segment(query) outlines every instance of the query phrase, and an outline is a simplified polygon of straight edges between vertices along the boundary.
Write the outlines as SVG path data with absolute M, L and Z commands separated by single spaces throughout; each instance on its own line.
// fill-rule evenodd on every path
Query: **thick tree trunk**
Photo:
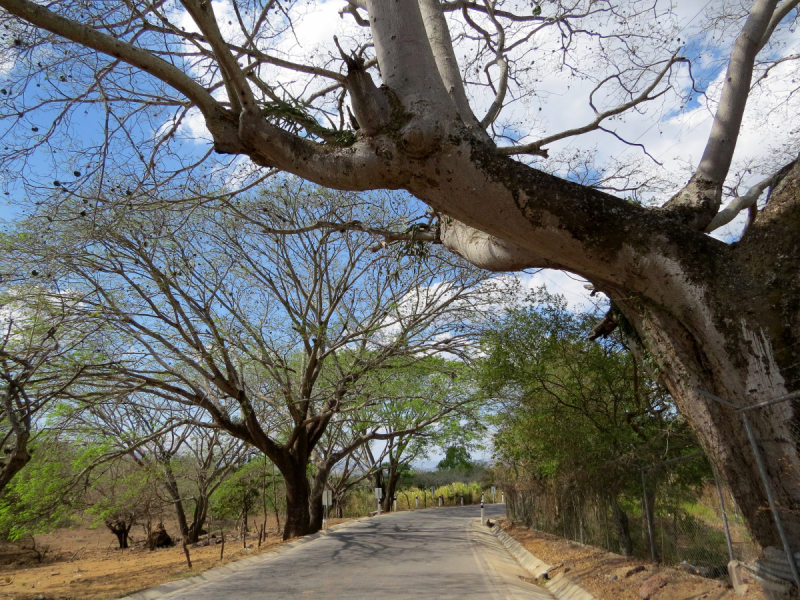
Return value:
M 313 531 L 318 531 L 323 527 L 324 513 L 324 507 L 322 503 L 322 496 L 326 486 L 330 469 L 329 465 L 321 463 L 318 467 L 309 496 L 310 526 Z
M 283 536 L 284 540 L 307 535 L 314 532 L 311 525 L 309 509 L 310 487 L 307 480 L 305 470 L 289 473 L 283 473 L 286 484 L 287 513 Z
M 128 540 L 130 530 L 133 524 L 133 520 L 127 521 L 121 518 L 115 519 L 108 519 L 105 523 L 108 529 L 117 537 L 120 549 L 126 549 L 129 547 Z
M 617 532 L 620 554 L 624 556 L 633 556 L 633 548 L 632 539 L 630 533 L 629 521 L 627 515 L 619 504 L 616 498 L 612 498 L 611 502 L 612 516 Z
M 114 533 L 118 539 L 119 549 L 126 549 L 129 547 L 128 542 L 128 535 L 127 531 L 123 530 L 115 530 Z
M 800 224 L 800 162 L 796 162 L 772 193 L 769 203 L 738 244 L 732 245 L 723 262 L 715 264 L 716 277 L 698 281 L 687 280 L 684 286 L 670 290 L 671 306 L 637 297 L 613 285 L 603 286 L 620 312 L 626 332 L 655 358 L 660 378 L 673 395 L 684 418 L 689 422 L 716 468 L 723 473 L 755 539 L 763 546 L 782 547 L 741 414 L 734 409 L 698 393 L 697 388 L 713 393 L 739 407 L 751 406 L 800 390 L 800 244 L 796 243 Z M 800 549 L 800 457 L 797 450 L 800 401 L 793 399 L 747 412 L 781 520 L 794 550 Z M 673 307 L 688 300 L 694 305 L 691 313 L 678 317 Z M 708 258 L 699 253 L 693 259 L 699 263 Z
M 320 528 L 312 526 L 310 509 L 311 487 L 308 480 L 307 471 L 310 461 L 310 450 L 303 444 L 302 440 L 297 440 L 291 451 L 286 451 L 281 455 L 270 456 L 282 474 L 285 482 L 287 511 L 283 535 L 284 540 L 307 535 L 316 532 Z
M 192 522 L 188 528 L 184 538 L 188 543 L 192 544 L 197 542 L 202 534 L 204 525 L 207 517 L 209 502 L 208 498 L 203 492 L 195 498 L 195 505 Z
M 185 511 L 181 497 L 179 488 L 170 465 L 167 462 L 164 467 L 164 484 L 171 499 L 175 510 L 179 528 L 182 539 L 186 540 L 190 543 L 195 543 L 197 539 L 189 540 L 190 530 Z

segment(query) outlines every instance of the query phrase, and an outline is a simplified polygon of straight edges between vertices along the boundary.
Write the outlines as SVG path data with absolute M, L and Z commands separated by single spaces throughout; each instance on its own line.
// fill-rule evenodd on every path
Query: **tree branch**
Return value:
M 778 0 L 756 0 L 742 30 L 734 44 L 724 82 L 721 96 L 710 135 L 698 168 L 689 183 L 663 206 L 666 212 L 692 229 L 705 230 L 718 211 L 721 201 L 723 183 L 728 173 L 735 149 L 751 85 L 756 55 L 763 46 L 773 15 L 777 16 L 781 11 L 775 11 Z
M 244 73 L 237 63 L 231 51 L 222 36 L 215 16 L 212 2 L 199 0 L 180 0 L 183 5 L 205 37 L 220 67 L 231 105 L 235 113 L 240 113 L 244 109 L 255 107 L 255 99 Z
M 800 0 L 785 0 L 781 5 L 776 8 L 760 42 L 757 52 L 761 50 L 768 42 L 777 27 L 784 18 L 794 9 L 800 6 Z
M 481 268 L 495 272 L 517 271 L 532 268 L 544 268 L 561 269 L 561 266 L 516 245 L 473 228 L 449 217 L 442 217 L 441 231 L 440 236 L 444 246 L 469 262 Z
M 685 57 L 674 56 L 669 59 L 664 67 L 658 74 L 653 82 L 640 94 L 628 102 L 606 111 L 599 112 L 595 109 L 596 117 L 592 122 L 582 126 L 551 135 L 535 142 L 521 146 L 499 147 L 496 152 L 504 155 L 527 154 L 535 154 L 547 156 L 547 152 L 542 147 L 555 141 L 582 134 L 599 129 L 601 124 L 605 119 L 622 113 L 644 102 L 658 98 L 666 92 L 662 91 L 655 95 L 650 95 L 667 74 L 675 63 L 690 62 Z M 602 80 L 590 94 L 590 103 L 593 96 L 604 84 L 613 78 L 613 76 Z
M 742 196 L 735 198 L 722 210 L 718 212 L 704 232 L 709 233 L 731 222 L 741 211 L 752 208 L 757 206 L 757 202 L 761 195 L 768 187 L 772 187 L 782 178 L 786 171 L 793 163 L 783 167 L 778 171 L 753 186 Z
M 228 131 L 233 124 L 230 120 L 230 116 L 208 91 L 175 66 L 155 56 L 150 52 L 96 30 L 79 22 L 65 18 L 30 0 L 0 0 L 0 6 L 12 14 L 36 26 L 81 45 L 86 46 L 105 54 L 119 59 L 148 73 L 166 83 L 181 93 L 199 108 L 209 123 L 209 128 L 214 132 L 215 124 L 219 125 L 218 129 L 222 129 L 226 121 Z M 231 131 L 220 132 L 220 138 L 225 139 L 230 135 Z
M 443 83 L 464 123 L 470 126 L 478 126 L 478 121 L 469 104 L 459 67 L 454 51 L 449 29 L 439 0 L 419 0 L 419 6 L 438 71 Z
M 504 57 L 505 49 L 505 30 L 497 19 L 494 13 L 494 8 L 491 2 L 485 2 L 490 20 L 494 23 L 498 38 L 494 60 L 487 65 L 484 70 L 491 85 L 491 77 L 489 73 L 489 68 L 493 65 L 499 66 L 500 70 L 500 78 L 495 97 L 486 114 L 480 123 L 481 127 L 485 129 L 496 120 L 503 106 L 508 87 L 509 67 L 509 61 Z

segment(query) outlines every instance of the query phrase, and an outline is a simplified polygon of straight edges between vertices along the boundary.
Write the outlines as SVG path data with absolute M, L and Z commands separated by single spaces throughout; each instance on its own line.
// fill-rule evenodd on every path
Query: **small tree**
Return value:
M 102 522 L 117 538 L 120 549 L 128 549 L 130 532 L 135 524 L 144 522 L 151 523 L 154 515 L 162 515 L 163 503 L 158 491 L 159 481 L 158 474 L 153 470 L 143 470 L 130 458 L 124 457 L 105 465 L 96 471 L 94 481 L 83 497 L 83 501 L 87 506 L 87 512 L 95 517 L 95 523 Z
M 64 428 L 68 427 L 84 435 L 107 444 L 110 453 L 125 454 L 144 471 L 152 471 L 161 477 L 164 494 L 163 503 L 174 508 L 181 536 L 188 543 L 196 543 L 208 517 L 209 497 L 246 452 L 246 444 L 217 429 L 189 425 L 195 415 L 187 407 L 147 394 L 132 393 L 110 403 L 108 394 L 98 398 L 92 393 L 88 393 L 70 403 L 69 408 L 62 406 L 60 413 Z M 186 514 L 191 509 L 191 520 Z
M 216 518 L 228 519 L 232 518 L 237 520 L 242 538 L 248 532 L 249 517 L 258 506 L 263 496 L 265 482 L 263 476 L 264 459 L 261 457 L 247 461 L 221 483 L 211 498 L 211 508 Z
M 471 457 L 467 448 L 463 446 L 450 446 L 446 449 L 445 456 L 437 465 L 437 469 L 460 469 L 466 471 L 471 470 L 474 465 L 471 461 Z

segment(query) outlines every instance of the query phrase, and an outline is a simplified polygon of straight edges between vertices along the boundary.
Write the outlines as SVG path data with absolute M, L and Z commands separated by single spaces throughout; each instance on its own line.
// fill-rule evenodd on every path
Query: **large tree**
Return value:
M 400 473 L 397 468 L 402 464 L 406 466 L 442 438 L 444 433 L 458 427 L 461 420 L 472 416 L 476 409 L 475 398 L 467 380 L 457 377 L 466 370 L 463 362 L 449 362 L 439 358 L 429 358 L 414 365 L 394 369 L 389 361 L 382 370 L 368 374 L 370 380 L 361 393 L 365 397 L 360 410 L 337 415 L 329 424 L 324 436 L 315 449 L 313 464 L 316 470 L 311 491 L 311 518 L 313 528 L 320 528 L 323 520 L 322 493 L 329 485 L 329 478 L 338 470 L 337 497 L 342 498 L 343 488 L 349 483 L 341 477 L 341 471 L 348 472 L 350 464 L 359 463 L 356 459 L 348 460 L 354 453 L 371 456 L 371 444 L 381 449 L 379 458 L 364 469 L 362 476 L 373 470 L 379 471 L 384 461 L 388 471 L 383 508 L 388 512 L 392 504 L 388 499 L 395 493 Z
M 35 220 L 23 224 L 37 233 L 15 247 L 15 261 L 53 274 L 48 283 L 81 290 L 83 320 L 106 328 L 106 351 L 117 359 L 112 369 L 94 369 L 84 394 L 112 401 L 156 399 L 150 410 L 171 410 L 188 424 L 223 430 L 263 452 L 281 472 L 286 484 L 287 516 L 285 538 L 308 534 L 322 522 L 311 523 L 308 470 L 314 450 L 333 420 L 392 400 L 398 396 L 377 373 L 415 367 L 435 355 L 462 356 L 470 339 L 464 327 L 479 320 L 509 289 L 505 282 L 492 283 L 488 274 L 439 250 L 423 261 L 415 257 L 373 251 L 374 239 L 366 233 L 343 235 L 314 225 L 344 213 L 349 221 L 370 216 L 391 219 L 392 209 L 387 201 L 369 202 L 326 192 L 303 182 L 288 180 L 248 199 L 240 198 L 236 213 L 211 207 L 180 211 L 131 211 L 124 204 L 105 211 L 97 220 L 71 219 L 69 205 L 54 213 L 52 224 Z M 268 232 L 267 224 L 238 216 L 279 210 L 288 226 L 304 230 L 294 236 Z M 346 452 L 393 432 L 368 427 L 347 445 Z
M 127 167 L 133 193 L 155 181 L 172 182 L 205 157 L 180 149 L 187 127 L 207 127 L 216 153 L 248 157 L 253 164 L 294 173 L 325 186 L 346 190 L 406 189 L 443 216 L 439 232 L 419 231 L 479 265 L 499 271 L 536 267 L 558 268 L 580 275 L 613 300 L 616 317 L 659 365 L 662 379 L 718 469 L 725 474 L 755 538 L 764 546 L 780 544 L 740 415 L 695 391 L 698 387 L 742 406 L 775 398 L 800 389 L 799 246 L 796 233 L 800 214 L 800 162 L 763 174 L 763 180 L 744 195 L 729 194 L 726 186 L 748 99 L 765 77 L 795 57 L 770 44 L 792 26 L 798 0 L 755 0 L 709 13 L 704 39 L 714 52 L 698 61 L 703 69 L 725 52 L 713 125 L 701 159 L 685 185 L 659 206 L 644 206 L 536 168 L 527 157 L 544 155 L 555 141 L 603 129 L 612 140 L 610 122 L 656 101 L 682 107 L 696 91 L 692 87 L 675 89 L 677 70 L 693 58 L 683 54 L 673 4 L 641 0 L 562 0 L 530 4 L 515 1 L 351 0 L 342 3 L 343 14 L 362 28 L 342 43 L 341 59 L 321 51 L 306 58 L 292 55 L 292 21 L 306 4 L 265 0 L 147 2 L 71 0 L 45 5 L 29 0 L 0 0 L 5 11 L 7 162 L 25 175 L 31 192 L 52 180 L 38 157 L 45 148 L 64 147 L 76 168 L 62 195 L 86 194 L 105 184 L 108 156 Z M 794 401 L 751 412 L 751 422 L 763 444 L 769 480 L 792 544 L 800 548 L 800 458 L 792 428 L 797 420 Z M 587 97 L 596 116 L 557 132 L 540 123 L 543 133 L 516 144 L 530 129 L 502 116 L 540 91 L 536 84 L 547 69 L 563 69 L 575 82 L 588 78 L 600 89 L 613 89 L 601 105 L 597 94 Z M 749 226 L 737 244 L 724 243 L 706 234 L 745 208 L 750 212 Z M 97 130 L 80 145 L 69 134 L 84 110 Z M 481 99 L 489 96 L 485 114 L 476 114 Z M 771 191 L 766 205 L 756 203 L 767 187 Z M 732 202 L 721 211 L 724 191 Z
M 618 331 L 599 343 L 587 339 L 597 313 L 570 311 L 563 297 L 553 296 L 540 290 L 528 297 L 528 303 L 512 307 L 502 319 L 487 326 L 482 339 L 483 358 L 477 375 L 483 391 L 497 402 L 493 443 L 496 457 L 510 466 L 505 484 L 513 489 L 514 475 L 555 491 L 557 513 L 577 497 L 599 499 L 610 506 L 621 555 L 631 555 L 633 547 L 627 518 L 620 499 L 641 496 L 641 471 L 664 461 L 679 469 L 685 464 L 681 459 L 699 454 L 696 442 L 666 391 L 645 374 L 622 342 Z M 651 471 L 648 476 L 671 481 L 678 490 L 681 479 L 674 470 Z M 653 490 L 648 491 L 651 509 L 653 505 Z M 691 483 L 700 483 L 697 475 Z

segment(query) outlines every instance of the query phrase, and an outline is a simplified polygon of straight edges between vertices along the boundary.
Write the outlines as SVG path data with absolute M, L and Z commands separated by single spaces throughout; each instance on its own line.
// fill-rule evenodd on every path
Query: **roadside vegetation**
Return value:
M 410 228 L 394 195 L 335 193 L 292 178 L 281 178 L 231 202 L 188 210 L 165 205 L 147 212 L 117 202 L 91 221 L 74 217 L 73 200 L 47 205 L 1 234 L 3 410 L 0 425 L 5 452 L 0 477 L 0 535 L 7 543 L 3 569 L 73 563 L 91 551 L 85 546 L 64 550 L 60 541 L 79 531 L 97 541 L 90 557 L 139 556 L 162 550 L 184 562 L 185 570 L 167 568 L 162 579 L 198 571 L 197 556 L 205 567 L 312 533 L 339 520 L 374 514 L 505 500 L 512 521 L 623 554 L 671 563 L 686 561 L 716 577 L 726 557 L 719 510 L 709 505 L 714 475 L 693 433 L 659 379 L 661 366 L 642 350 L 629 346 L 624 327 L 602 333 L 595 326 L 606 306 L 576 308 L 542 289 L 522 294 L 520 279 L 494 276 L 432 246 L 407 239 L 392 245 L 360 223 L 374 221 Z M 728 492 L 732 528 L 740 550 L 753 547 Z M 439 456 L 437 469 L 421 471 L 417 465 Z M 479 448 L 493 457 L 485 463 L 472 458 Z M 346 232 L 325 224 L 347 223 Z

